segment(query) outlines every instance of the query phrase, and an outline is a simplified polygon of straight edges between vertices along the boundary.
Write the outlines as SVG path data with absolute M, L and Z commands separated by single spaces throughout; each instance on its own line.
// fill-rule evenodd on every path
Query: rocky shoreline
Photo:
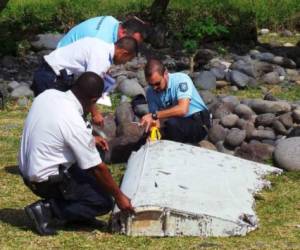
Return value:
M 286 84 L 290 86 L 300 86 L 300 46 L 288 47 L 259 46 L 242 56 L 232 53 L 222 55 L 211 49 L 199 49 L 194 58 L 194 65 L 192 73 L 190 57 L 183 52 L 173 55 L 161 53 L 164 62 L 170 71 L 175 70 L 182 70 L 190 75 L 204 100 L 213 115 L 213 126 L 208 132 L 208 136 L 206 140 L 199 142 L 199 146 L 251 160 L 261 162 L 275 160 L 279 167 L 288 170 L 300 170 L 300 100 L 293 102 L 278 99 L 267 92 L 264 86 Z M 110 152 L 105 156 L 107 161 L 114 162 L 124 162 L 143 136 L 144 132 L 134 121 L 138 121 L 138 117 L 148 112 L 146 104 L 140 104 L 133 111 L 130 99 L 140 94 L 145 95 L 146 82 L 143 71 L 146 60 L 145 56 L 141 55 L 125 65 L 111 67 L 111 75 L 117 80 L 117 88 L 113 91 L 121 93 L 121 103 L 116 109 L 115 114 L 108 114 L 105 118 L 105 125 L 103 131 L 107 137 L 111 148 Z M 34 50 L 21 58 L 6 56 L 0 60 L 0 89 L 5 98 L 11 98 L 16 100 L 20 106 L 27 106 L 33 94 L 30 88 L 32 77 L 32 73 L 38 66 L 41 56 L 48 53 L 54 48 L 60 36 L 56 35 L 41 35 L 39 40 L 32 44 Z M 260 87 L 265 94 L 264 99 L 239 99 L 235 96 L 216 96 L 211 91 L 226 87 L 233 91 L 250 87 Z

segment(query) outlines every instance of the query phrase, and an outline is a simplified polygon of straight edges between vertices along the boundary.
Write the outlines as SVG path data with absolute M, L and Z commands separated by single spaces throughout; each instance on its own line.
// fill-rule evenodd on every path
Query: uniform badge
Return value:
M 188 86 L 186 82 L 183 82 L 179 84 L 179 88 L 181 92 L 186 92 L 188 90 Z

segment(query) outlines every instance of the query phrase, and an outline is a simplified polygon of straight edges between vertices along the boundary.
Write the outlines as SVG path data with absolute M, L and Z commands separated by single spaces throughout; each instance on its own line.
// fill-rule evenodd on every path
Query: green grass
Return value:
M 243 32 L 257 23 L 257 27 L 266 27 L 275 30 L 281 29 L 285 27 L 294 30 L 299 24 L 300 5 L 298 0 L 226 0 L 222 1 L 216 0 L 172 0 L 169 4 L 167 13 L 164 22 L 171 29 L 170 33 L 185 43 L 187 47 L 191 46 L 195 48 L 201 39 L 209 37 L 214 40 L 217 37 L 226 38 L 230 35 L 234 40 L 239 39 L 239 33 Z M 17 54 L 19 49 L 27 46 L 29 38 L 38 33 L 47 32 L 65 32 L 78 23 L 88 18 L 101 15 L 112 15 L 122 20 L 127 14 L 138 13 L 144 17 L 148 12 L 153 0 L 124 0 L 124 1 L 112 0 L 10 0 L 5 8 L 0 14 L 0 42 L 2 45 L 0 48 L 0 54 Z
M 299 101 L 300 97 L 300 87 L 299 85 L 293 86 L 267 85 L 260 85 L 264 88 L 275 97 L 276 97 L 283 100 L 292 101 Z M 238 91 L 231 91 L 229 87 L 224 88 L 216 90 L 212 92 L 217 95 L 232 95 L 236 96 L 240 99 L 244 99 L 249 98 L 254 99 L 259 98 L 263 98 L 264 94 L 261 88 L 260 87 L 252 88 L 239 89 Z
M 285 173 L 281 176 L 271 176 L 272 188 L 263 191 L 258 197 L 256 209 L 260 222 L 259 228 L 244 237 L 216 238 L 184 237 L 171 238 L 139 237 L 128 237 L 109 233 L 106 229 L 101 229 L 76 226 L 70 227 L 59 231 L 59 235 L 54 237 L 40 237 L 33 232 L 23 211 L 23 207 L 37 199 L 23 184 L 17 169 L 17 153 L 23 124 L 28 108 L 21 109 L 10 103 L 5 111 L 0 111 L 0 184 L 1 188 L 0 199 L 0 243 L 1 249 L 35 249 L 43 247 L 49 249 L 60 248 L 80 249 L 84 248 L 93 249 L 187 249 L 300 249 L 300 188 L 299 184 L 300 178 L 300 173 Z M 124 165 L 111 165 L 111 169 L 114 177 L 119 181 L 124 171 Z M 108 216 L 105 216 L 102 220 L 107 220 Z
M 300 40 L 300 33 L 291 37 L 285 37 L 281 36 L 277 33 L 270 33 L 268 34 L 259 36 L 258 40 L 262 43 L 275 43 L 279 45 L 284 45 L 285 43 L 289 43 L 295 46 Z

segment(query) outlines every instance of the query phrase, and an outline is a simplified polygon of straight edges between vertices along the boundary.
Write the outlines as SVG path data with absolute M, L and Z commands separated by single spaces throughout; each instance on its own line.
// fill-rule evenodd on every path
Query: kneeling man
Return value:
M 103 150 L 108 150 L 108 145 L 102 137 L 93 137 L 91 127 L 83 118 L 88 113 L 102 93 L 104 87 L 102 78 L 95 73 L 87 72 L 81 75 L 69 91 L 64 92 L 53 89 L 45 91 L 35 99 L 25 122 L 19 154 L 19 168 L 25 183 L 35 195 L 44 198 L 24 208 L 25 211 L 40 235 L 51 235 L 56 234 L 55 225 L 78 221 L 94 221 L 96 216 L 108 213 L 113 207 L 112 196 L 120 209 L 127 212 L 133 212 L 131 202 L 122 192 L 113 179 L 107 167 L 102 161 L 97 150 L 96 146 L 100 146 Z
M 143 116 L 141 120 L 142 125 L 146 126 L 146 132 L 153 125 L 159 126 L 159 120 L 166 119 L 164 126 L 162 129 L 162 138 L 164 139 L 190 143 L 197 143 L 207 135 L 207 131 L 211 125 L 211 116 L 206 106 L 195 87 L 189 76 L 183 73 L 169 73 L 162 63 L 158 60 L 152 59 L 147 62 L 145 69 L 145 76 L 150 86 L 147 90 L 147 99 L 150 113 Z

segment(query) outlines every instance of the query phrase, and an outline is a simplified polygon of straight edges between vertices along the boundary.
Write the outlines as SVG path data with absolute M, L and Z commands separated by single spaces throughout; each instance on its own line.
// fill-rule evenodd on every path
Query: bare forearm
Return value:
M 91 115 L 94 116 L 99 112 L 96 106 L 96 104 L 93 104 L 91 107 Z
M 113 196 L 116 197 L 120 195 L 122 193 L 118 186 L 112 177 L 107 167 L 104 163 L 101 163 L 100 165 L 92 169 L 93 172 L 96 178 L 98 183 L 109 193 Z
M 158 119 L 160 119 L 172 117 L 180 117 L 185 116 L 186 112 L 183 108 L 178 105 L 175 106 L 164 110 L 163 110 L 156 112 Z

